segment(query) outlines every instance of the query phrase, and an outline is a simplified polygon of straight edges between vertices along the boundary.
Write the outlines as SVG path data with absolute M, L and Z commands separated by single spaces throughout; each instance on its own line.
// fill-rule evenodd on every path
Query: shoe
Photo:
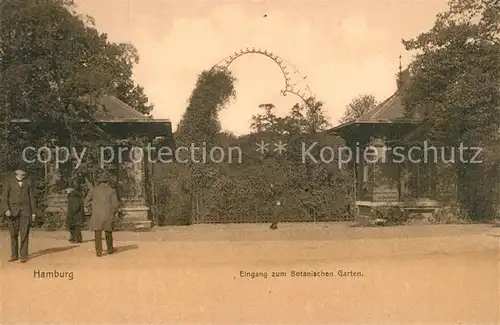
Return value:
M 117 249 L 113 248 L 112 249 L 107 251 L 108 255 L 110 255 L 116 252 L 116 250 Z
M 96 255 L 97 257 L 101 257 L 102 256 L 102 252 L 97 252 Z
M 14 262 L 18 260 L 18 258 L 16 257 L 12 257 L 7 261 L 10 262 Z
M 276 230 L 277 228 L 277 224 L 273 223 L 270 227 L 271 230 Z
M 74 243 L 77 241 L 74 239 L 69 239 L 69 242 Z
M 22 263 L 26 263 L 28 261 L 27 257 L 26 259 L 20 259 L 21 264 Z

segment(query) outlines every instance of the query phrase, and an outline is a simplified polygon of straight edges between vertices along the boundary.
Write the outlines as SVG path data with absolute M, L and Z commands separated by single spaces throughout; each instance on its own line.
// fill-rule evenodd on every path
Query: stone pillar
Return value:
M 399 171 L 398 167 L 392 160 L 389 150 L 385 150 L 385 142 L 381 139 L 374 139 L 371 144 L 372 147 L 376 148 L 377 161 L 371 164 L 373 171 L 373 192 L 372 200 L 375 202 L 397 202 L 399 199 L 400 188 L 399 187 Z M 373 160 L 375 160 L 374 156 Z
M 52 159 L 45 164 L 45 178 L 49 191 L 46 200 L 46 212 L 51 213 L 59 213 L 64 219 L 66 214 L 67 206 L 67 196 L 62 190 L 58 188 L 58 182 L 62 179 L 61 174 L 56 165 Z
M 138 152 L 134 152 L 134 149 L 131 153 L 131 161 L 123 164 L 122 172 L 130 179 L 130 194 L 123 198 L 122 199 L 124 203 L 122 210 L 124 214 L 124 222 L 127 227 L 136 228 L 148 228 L 152 227 L 152 222 L 149 218 L 149 208 L 146 201 L 146 186 L 145 181 L 146 165 L 145 160 L 148 156 L 141 157 Z
M 135 186 L 134 196 L 134 200 L 138 200 L 140 203 L 144 204 L 145 202 L 144 175 L 145 171 L 144 164 L 142 160 L 138 161 L 140 162 L 133 162 L 132 166 L 132 170 L 133 178 Z

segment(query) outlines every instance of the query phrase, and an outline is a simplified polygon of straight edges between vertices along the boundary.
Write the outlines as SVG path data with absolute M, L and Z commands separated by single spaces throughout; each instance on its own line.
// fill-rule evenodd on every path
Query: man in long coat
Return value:
M 89 230 L 94 231 L 95 235 L 95 246 L 96 254 L 98 257 L 102 256 L 102 233 L 104 230 L 106 241 L 108 254 L 111 254 L 115 252 L 113 245 L 113 238 L 112 234 L 113 228 L 113 220 L 115 215 L 118 211 L 119 203 L 116 192 L 109 184 L 110 180 L 108 175 L 104 174 L 99 179 L 99 184 L 91 188 L 86 198 L 86 204 L 89 208 L 91 212 L 91 217 L 89 223 Z
M 20 257 L 20 261 L 24 263 L 28 260 L 29 234 L 31 224 L 35 222 L 36 214 L 35 185 L 27 176 L 25 167 L 20 164 L 16 169 L 13 175 L 9 177 L 3 185 L 2 194 L 2 201 L 5 215 L 8 219 L 11 241 L 11 258 L 7 261 L 12 262 L 17 261 Z

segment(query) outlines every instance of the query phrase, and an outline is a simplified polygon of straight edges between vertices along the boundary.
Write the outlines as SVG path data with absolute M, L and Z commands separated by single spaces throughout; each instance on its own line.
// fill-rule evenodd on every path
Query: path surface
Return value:
M 148 233 L 116 233 L 117 255 L 95 258 L 92 240 L 79 245 L 69 245 L 64 232 L 34 232 L 31 241 L 32 260 L 25 264 L 5 262 L 9 252 L 8 234 L 2 231 L 0 239 L 2 257 L 0 279 L 0 324 L 441 324 L 500 324 L 500 237 L 486 235 L 500 230 L 484 226 L 440 226 L 377 228 L 349 228 L 344 225 L 314 224 L 284 224 L 275 232 L 267 230 L 265 225 L 246 225 L 174 227 Z M 42 279 L 33 277 L 36 271 L 72 272 L 73 279 Z M 317 271 L 334 272 L 332 277 L 291 277 L 291 271 Z M 267 272 L 267 278 L 242 276 L 242 272 Z M 363 276 L 338 276 L 338 270 L 360 272 Z M 286 272 L 286 276 L 272 278 L 272 272 Z M 85 239 L 91 239 L 90 234 L 85 232 Z

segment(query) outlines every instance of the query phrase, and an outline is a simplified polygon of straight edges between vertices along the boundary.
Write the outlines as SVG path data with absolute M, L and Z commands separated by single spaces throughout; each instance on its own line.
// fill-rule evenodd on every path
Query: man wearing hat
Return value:
M 70 237 L 69 241 L 73 243 L 82 243 L 82 232 L 81 230 L 84 223 L 85 216 L 84 205 L 83 199 L 80 193 L 78 183 L 74 182 L 66 189 L 67 197 L 67 225 L 70 233 Z
M 19 260 L 24 263 L 28 260 L 28 246 L 30 226 L 35 221 L 36 215 L 35 187 L 33 183 L 27 176 L 26 169 L 23 164 L 19 164 L 15 170 L 14 175 L 10 176 L 3 185 L 2 194 L 2 200 L 5 215 L 8 219 L 11 241 L 11 257 L 8 262 L 13 262 Z M 19 236 L 20 238 L 20 246 L 19 243 Z
M 280 186 L 276 186 L 276 185 L 272 183 L 270 184 L 271 194 L 271 198 L 273 202 L 271 207 L 271 211 L 273 220 L 270 229 L 275 230 L 279 228 L 277 226 L 281 216 L 282 210 L 282 190 Z
M 113 220 L 115 215 L 118 211 L 119 203 L 116 192 L 113 187 L 110 186 L 110 176 L 106 173 L 102 173 L 99 178 L 98 185 L 91 188 L 86 198 L 86 203 L 91 213 L 91 217 L 89 223 L 89 230 L 94 231 L 95 235 L 95 246 L 96 254 L 98 257 L 102 256 L 102 233 L 104 230 L 107 246 L 107 253 L 110 254 L 114 253 L 112 232 L 113 228 Z

